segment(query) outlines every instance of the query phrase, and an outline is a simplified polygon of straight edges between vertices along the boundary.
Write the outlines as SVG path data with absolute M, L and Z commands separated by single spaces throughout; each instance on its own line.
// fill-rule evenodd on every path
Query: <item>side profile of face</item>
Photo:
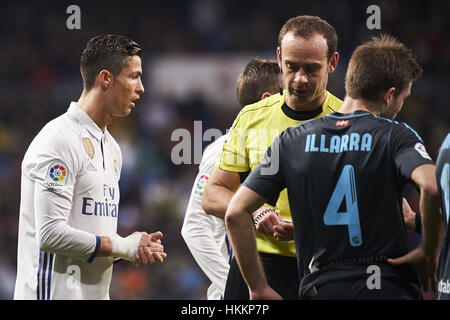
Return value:
M 128 58 L 128 63 L 124 66 L 119 74 L 114 77 L 110 87 L 108 87 L 108 111 L 111 117 L 123 117 L 128 115 L 135 106 L 135 102 L 139 99 L 141 94 L 145 91 L 141 79 L 142 72 L 141 59 L 139 56 L 133 56 Z
M 392 92 L 390 99 L 388 98 L 390 97 L 385 97 L 385 100 L 381 109 L 380 116 L 389 119 L 393 120 L 396 116 L 401 110 L 405 99 L 410 96 L 412 84 L 412 80 L 405 89 L 401 91 L 398 95 L 394 95 Z M 388 100 L 387 102 L 385 101 Z
M 287 90 L 286 97 L 286 102 L 288 106 L 298 111 L 309 111 L 318 108 L 323 102 L 326 96 L 326 88 L 328 80 L 328 74 L 334 72 L 338 61 L 338 52 L 334 53 L 330 60 L 328 60 L 328 46 L 324 37 L 318 33 L 306 38 L 295 36 L 293 32 L 288 32 L 282 39 L 281 46 L 277 50 L 277 56 L 282 72 L 282 79 L 283 87 Z

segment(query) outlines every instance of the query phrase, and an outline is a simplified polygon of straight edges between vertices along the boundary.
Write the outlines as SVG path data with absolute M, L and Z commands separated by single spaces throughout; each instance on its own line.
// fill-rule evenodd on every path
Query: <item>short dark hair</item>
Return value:
M 337 34 L 335 30 L 327 21 L 316 16 L 302 15 L 290 19 L 284 24 L 279 33 L 278 40 L 278 45 L 281 50 L 281 44 L 284 37 L 288 32 L 293 32 L 294 36 L 302 37 L 306 39 L 315 34 L 319 34 L 323 36 L 327 43 L 328 47 L 328 51 L 327 56 L 329 61 L 332 56 L 337 49 L 338 42 L 338 38 Z
M 121 71 L 123 67 L 127 65 L 129 57 L 134 56 L 138 56 L 142 58 L 142 48 L 135 42 L 122 35 L 113 35 L 107 34 L 105 35 L 99 35 L 90 39 L 82 53 L 80 61 L 80 70 L 82 75 L 84 87 L 88 91 L 93 87 L 96 78 L 100 71 L 104 69 L 109 71 L 116 77 Z
M 422 69 L 416 60 L 411 50 L 395 38 L 389 35 L 383 34 L 357 47 L 351 57 L 347 71 L 345 82 L 345 88 L 348 95 L 355 99 L 363 99 L 374 102 L 380 101 L 382 94 L 392 87 L 396 88 L 395 94 L 397 95 L 407 87 L 410 82 L 418 79 L 422 73 Z
M 279 92 L 280 87 L 279 82 L 279 76 L 280 70 L 276 60 L 268 60 L 258 57 L 251 60 L 245 67 L 243 73 L 238 77 L 237 86 L 237 99 L 242 108 L 246 105 L 254 103 L 262 99 L 260 98 L 264 92 L 269 92 L 273 94 Z

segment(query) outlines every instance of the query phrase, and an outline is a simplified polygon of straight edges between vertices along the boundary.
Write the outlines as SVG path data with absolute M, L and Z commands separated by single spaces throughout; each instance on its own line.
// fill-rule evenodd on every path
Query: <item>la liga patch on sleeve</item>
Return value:
M 68 170 L 66 165 L 62 163 L 58 162 L 57 163 L 53 163 L 49 166 L 48 171 L 48 173 L 46 179 L 49 186 L 60 186 L 64 185 L 67 178 Z
M 203 195 L 207 182 L 209 178 L 207 174 L 203 174 L 197 179 L 196 183 L 195 192 L 201 195 Z
M 432 160 L 430 156 L 428 154 L 426 150 L 424 145 L 421 143 L 416 143 L 415 146 L 415 150 L 424 158 L 430 160 Z

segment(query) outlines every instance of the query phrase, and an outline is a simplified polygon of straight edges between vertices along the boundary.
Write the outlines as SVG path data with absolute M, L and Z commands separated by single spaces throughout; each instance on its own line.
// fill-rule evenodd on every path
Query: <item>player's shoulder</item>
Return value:
M 228 136 L 228 134 L 225 134 L 218 138 L 213 142 L 206 147 L 203 153 L 201 162 L 199 168 L 200 166 L 200 171 L 205 170 L 207 169 L 205 168 L 213 167 L 216 162 L 217 158 L 222 150 Z
M 39 148 L 40 150 L 51 149 L 64 149 L 72 147 L 76 144 L 77 138 L 79 137 L 80 133 L 76 125 L 68 116 L 66 112 L 58 117 L 48 122 L 41 130 L 36 136 L 33 141 L 31 146 Z
M 447 149 L 450 149 L 450 131 L 446 136 L 440 148 L 440 151 Z
M 282 95 L 278 93 L 270 96 L 264 99 L 249 105 L 245 106 L 240 112 L 238 116 L 239 117 L 252 117 L 255 113 L 262 114 L 267 113 L 265 112 L 270 112 L 275 108 L 280 107 L 284 101 L 283 97 Z
M 414 136 L 420 140 L 420 141 L 424 141 L 423 140 L 416 130 L 411 126 L 408 123 L 390 119 L 374 115 L 373 114 L 373 118 L 377 121 L 385 125 L 385 126 L 389 126 L 392 130 L 393 134 L 400 135 L 407 135 Z
M 327 107 L 330 107 L 331 110 L 338 111 L 341 106 L 342 106 L 343 102 L 343 101 L 331 93 L 332 92 L 327 91 Z
M 225 143 L 228 136 L 228 133 L 227 133 L 217 138 L 216 138 L 214 142 L 210 143 L 205 149 L 203 153 L 203 157 L 207 157 L 211 155 L 211 154 L 215 154 L 220 151 L 223 147 L 224 143 Z
M 79 132 L 71 119 L 65 113 L 47 123 L 35 137 L 29 146 L 24 156 L 22 163 L 22 169 L 30 170 L 40 163 L 45 163 L 53 160 L 63 161 L 67 165 L 74 165 L 79 163 L 79 158 L 81 154 L 79 144 L 82 139 L 77 139 Z
M 437 165 L 437 174 L 441 175 L 440 174 L 444 165 L 444 163 L 448 163 L 450 159 L 450 131 L 446 136 L 439 149 L 436 165 Z
M 245 129 L 263 126 L 266 124 L 268 120 L 278 116 L 281 111 L 281 107 L 284 102 L 284 97 L 279 93 L 268 97 L 255 103 L 245 106 L 239 113 L 234 122 L 232 129 L 236 129 L 237 128 L 247 130 Z

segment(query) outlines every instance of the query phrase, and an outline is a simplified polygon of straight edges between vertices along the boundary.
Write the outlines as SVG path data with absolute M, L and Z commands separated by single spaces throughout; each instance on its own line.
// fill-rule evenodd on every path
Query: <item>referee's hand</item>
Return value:
M 273 226 L 279 226 L 283 220 L 277 212 L 271 208 L 264 205 L 255 211 L 252 215 L 255 225 L 256 230 L 262 234 L 270 236 L 274 236 L 275 231 Z
M 293 222 L 283 220 L 279 225 L 274 226 L 274 232 L 273 236 L 279 241 L 287 241 L 294 240 L 294 231 Z

